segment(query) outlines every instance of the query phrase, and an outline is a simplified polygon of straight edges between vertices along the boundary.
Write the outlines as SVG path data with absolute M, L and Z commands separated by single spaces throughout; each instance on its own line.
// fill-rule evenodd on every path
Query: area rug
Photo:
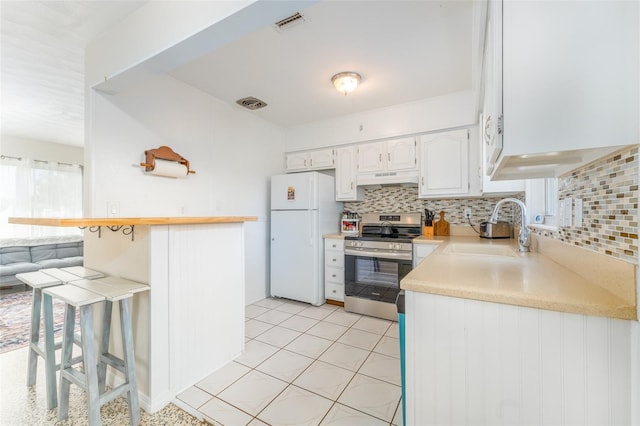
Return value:
M 28 345 L 29 341 L 31 310 L 31 301 L 32 293 L 30 288 L 29 290 L 5 295 L 0 295 L 0 354 Z M 62 335 L 62 331 L 64 316 L 64 302 L 57 300 L 53 300 L 54 326 L 54 337 L 59 340 Z M 40 330 L 42 336 L 43 325 L 41 324 Z

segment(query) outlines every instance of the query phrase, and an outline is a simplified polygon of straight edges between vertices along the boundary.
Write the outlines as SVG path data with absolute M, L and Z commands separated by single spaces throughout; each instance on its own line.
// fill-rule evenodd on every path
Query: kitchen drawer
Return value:
M 336 300 L 339 301 L 344 301 L 344 285 L 336 284 L 329 284 L 328 282 L 325 286 L 325 295 L 326 299 Z
M 325 251 L 325 265 L 329 267 L 344 268 L 344 253 L 333 251 Z
M 325 266 L 325 282 L 330 283 L 344 285 L 344 268 L 333 267 L 329 266 Z
M 325 242 L 325 250 L 329 251 L 339 251 L 343 252 L 344 250 L 344 240 L 342 239 L 326 239 Z

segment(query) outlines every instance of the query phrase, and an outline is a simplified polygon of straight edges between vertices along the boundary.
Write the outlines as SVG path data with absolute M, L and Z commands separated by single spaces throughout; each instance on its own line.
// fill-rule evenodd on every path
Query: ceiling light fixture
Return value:
M 360 74 L 353 72 L 342 72 L 333 76 L 331 80 L 337 90 L 345 95 L 354 91 L 357 87 L 361 80 Z

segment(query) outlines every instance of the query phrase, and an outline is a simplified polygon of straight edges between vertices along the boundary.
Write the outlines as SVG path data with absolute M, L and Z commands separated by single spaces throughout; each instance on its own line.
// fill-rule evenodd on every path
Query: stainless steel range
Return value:
M 394 320 L 398 318 L 395 303 L 397 294 L 400 290 L 399 284 L 403 277 L 411 271 L 413 254 L 412 239 L 421 235 L 421 213 L 371 213 L 362 215 L 362 236 L 345 236 L 345 297 L 344 306 L 346 311 Z

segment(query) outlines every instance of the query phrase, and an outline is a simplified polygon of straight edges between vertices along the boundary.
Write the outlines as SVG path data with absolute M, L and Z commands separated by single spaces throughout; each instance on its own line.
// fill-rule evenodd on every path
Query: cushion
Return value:
M 55 259 L 57 258 L 56 248 L 56 244 L 52 244 L 48 245 L 35 246 L 31 247 L 31 262 L 38 263 L 44 260 Z
M 74 257 L 68 257 L 61 260 L 63 260 L 67 263 L 66 267 L 75 266 L 83 266 L 84 264 L 83 260 L 83 256 L 76 256 Z
M 20 246 L 10 247 L 0 248 L 0 264 L 2 265 L 22 262 L 31 263 L 31 255 L 28 247 Z
M 57 244 L 56 251 L 56 257 L 60 259 L 69 257 L 82 256 L 83 254 L 83 247 L 81 242 L 79 243 L 71 243 Z
M 0 265 L 0 276 L 4 276 L 13 275 L 20 273 L 31 272 L 39 270 L 42 267 L 39 265 L 34 263 L 24 262 L 15 262 L 17 263 L 12 263 L 8 265 Z
M 36 263 L 41 268 L 58 268 L 65 267 L 69 266 L 67 262 L 65 260 L 61 259 L 46 259 L 34 263 Z

